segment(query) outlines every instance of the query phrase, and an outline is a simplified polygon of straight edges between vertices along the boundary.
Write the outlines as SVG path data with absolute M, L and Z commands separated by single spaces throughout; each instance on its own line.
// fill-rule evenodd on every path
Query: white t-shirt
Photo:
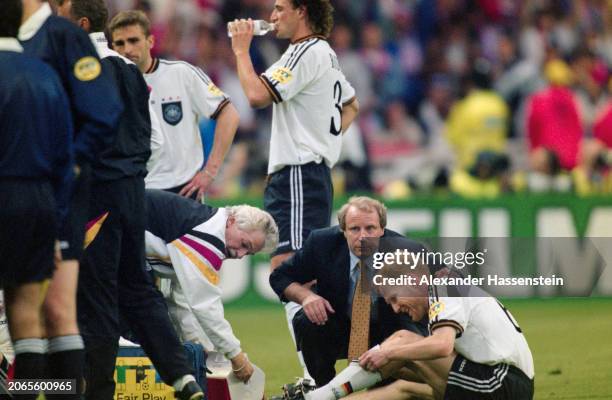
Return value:
M 153 189 L 167 189 L 186 184 L 203 166 L 203 148 L 199 128 L 199 118 L 204 117 L 215 119 L 225 105 L 229 104 L 229 99 L 210 79 L 202 70 L 182 61 L 169 61 L 161 59 L 154 59 L 151 69 L 143 76 L 151 89 L 150 104 L 158 118 L 163 135 L 162 145 L 157 154 L 157 160 L 149 165 L 150 169 L 145 181 L 146 187 Z
M 274 99 L 268 173 L 273 173 L 288 165 L 303 165 L 313 161 L 319 163 L 323 160 L 331 169 L 338 159 L 341 148 L 341 117 L 342 107 L 355 99 L 355 91 L 341 71 L 335 52 L 324 38 L 319 36 L 310 36 L 290 45 L 281 58 L 259 77 Z
M 457 336 L 455 342 L 455 351 L 471 361 L 487 365 L 495 365 L 501 363 L 512 365 L 522 370 L 530 379 L 534 377 L 534 368 L 532 355 L 526 340 L 517 323 L 510 313 L 494 297 L 446 297 L 443 292 L 445 288 L 432 286 L 429 295 L 429 327 L 430 333 L 441 326 L 451 326 L 457 330 Z

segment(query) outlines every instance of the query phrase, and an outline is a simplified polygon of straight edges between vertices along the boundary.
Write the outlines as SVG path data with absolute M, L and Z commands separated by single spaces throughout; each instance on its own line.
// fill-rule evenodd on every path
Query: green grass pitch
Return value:
M 561 299 L 544 299 L 504 301 L 504 305 L 508 307 L 518 321 L 527 338 L 534 357 L 536 374 L 535 381 L 536 399 L 589 399 L 612 399 L 612 299 L 596 298 L 591 299 L 577 298 Z M 266 372 L 266 396 L 279 393 L 281 384 L 293 381 L 301 373 L 289 333 L 281 304 L 273 306 L 247 308 L 227 307 L 226 314 L 250 359 Z M 347 363 L 339 362 L 336 368 L 342 368 Z

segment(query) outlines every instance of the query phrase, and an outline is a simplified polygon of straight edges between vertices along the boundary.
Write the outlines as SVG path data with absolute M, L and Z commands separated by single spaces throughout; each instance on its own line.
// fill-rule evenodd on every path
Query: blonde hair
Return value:
M 225 207 L 228 213 L 228 217 L 233 217 L 239 229 L 246 232 L 255 231 L 259 231 L 263 233 L 265 238 L 264 246 L 261 252 L 270 253 L 275 250 L 278 244 L 278 228 L 274 220 L 270 214 L 258 208 L 248 205 L 240 205 L 236 206 Z
M 365 196 L 352 196 L 347 203 L 342 206 L 338 213 L 338 221 L 342 231 L 346 230 L 346 215 L 350 207 L 354 207 L 361 211 L 368 212 L 376 212 L 378 215 L 381 228 L 385 228 L 387 221 L 387 210 L 383 203 L 375 199 Z

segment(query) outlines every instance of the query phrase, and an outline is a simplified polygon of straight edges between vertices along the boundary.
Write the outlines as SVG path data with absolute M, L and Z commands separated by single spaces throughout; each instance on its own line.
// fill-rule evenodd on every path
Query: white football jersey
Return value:
M 149 172 L 145 179 L 146 188 L 155 189 L 167 189 L 186 184 L 203 166 L 203 148 L 199 128 L 199 118 L 204 117 L 215 119 L 225 105 L 229 104 L 229 99 L 210 79 L 202 70 L 183 61 L 169 61 L 161 59 L 154 59 L 152 66 L 143 76 L 151 89 L 150 104 L 158 118 L 163 136 L 163 140 L 155 161 L 149 165 Z
M 429 296 L 429 327 L 430 333 L 441 326 L 451 326 L 457 330 L 457 336 L 455 342 L 455 351 L 471 361 L 487 365 L 495 365 L 501 363 L 512 365 L 522 370 L 531 380 L 534 376 L 534 368 L 532 355 L 526 340 L 519 326 L 508 310 L 493 297 L 445 297 L 445 287 L 431 286 Z
M 319 163 L 323 160 L 331 169 L 338 159 L 341 148 L 341 117 L 342 107 L 355 99 L 355 90 L 346 79 L 340 68 L 335 52 L 322 36 L 310 36 L 290 45 L 280 59 L 263 73 L 260 78 L 274 99 L 268 173 L 273 173 L 288 165 L 303 165 L 313 161 Z

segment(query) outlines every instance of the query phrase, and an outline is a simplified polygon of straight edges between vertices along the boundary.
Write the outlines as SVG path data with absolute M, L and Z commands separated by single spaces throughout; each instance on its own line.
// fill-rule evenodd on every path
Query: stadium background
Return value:
M 551 1 L 467 0 L 334 0 L 336 28 L 330 38 L 347 77 L 355 85 L 362 109 L 356 125 L 345 137 L 342 160 L 334 170 L 336 206 L 352 192 L 378 194 L 390 207 L 390 226 L 415 237 L 452 236 L 571 236 L 612 237 L 612 204 L 606 168 L 582 176 L 578 170 L 561 174 L 560 184 L 545 188 L 530 185 L 527 157 L 526 106 L 530 95 L 548 85 L 544 69 L 550 60 L 562 61 L 564 78 L 579 105 L 583 138 L 593 137 L 597 123 L 612 132 L 604 115 L 611 105 L 609 72 L 612 61 L 612 5 L 606 0 Z M 232 99 L 242 118 L 237 138 L 220 177 L 207 200 L 216 205 L 243 203 L 261 205 L 269 136 L 270 110 L 252 110 L 242 94 L 224 25 L 237 16 L 268 19 L 273 0 L 109 0 L 113 12 L 133 8 L 143 9 L 150 15 L 156 40 L 155 55 L 186 60 L 203 68 Z M 506 301 L 530 341 L 536 364 L 536 399 L 612 399 L 612 317 L 612 281 L 604 274 L 592 298 L 534 298 Z M 225 264 L 222 281 L 228 316 L 251 359 L 267 372 L 267 395 L 299 374 L 282 309 L 267 286 L 268 260 L 264 256 Z M 451 109 L 465 96 L 474 60 L 483 57 L 490 63 L 494 90 L 511 111 L 503 127 L 505 134 L 495 144 L 510 158 L 509 180 L 497 175 L 485 183 L 452 178 L 465 169 L 457 149 L 447 141 L 446 128 Z M 254 39 L 253 56 L 258 72 L 277 59 L 287 44 L 270 36 Z M 209 143 L 214 123 L 204 120 L 201 124 L 204 143 Z

